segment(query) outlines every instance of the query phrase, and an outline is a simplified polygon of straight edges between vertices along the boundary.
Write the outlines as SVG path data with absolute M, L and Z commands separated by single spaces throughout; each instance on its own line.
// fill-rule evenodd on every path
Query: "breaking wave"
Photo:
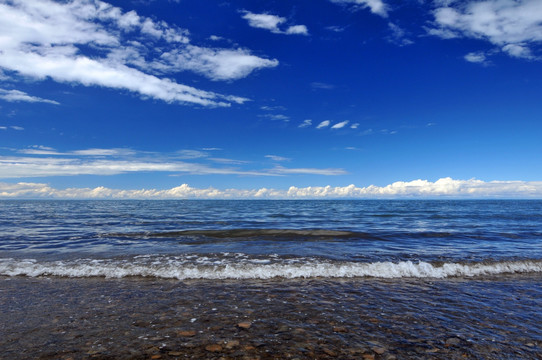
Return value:
M 208 257 L 199 255 L 169 256 L 148 255 L 125 259 L 82 259 L 66 261 L 39 261 L 32 259 L 0 259 L 0 276 L 21 276 L 36 277 L 43 276 L 80 278 L 97 277 L 113 278 L 142 277 L 185 280 L 192 279 L 263 279 L 284 278 L 288 279 L 303 278 L 351 278 L 355 277 L 370 278 L 431 278 L 472 277 L 492 275 L 542 272 L 542 260 L 508 261 L 468 263 L 437 263 L 404 261 L 396 262 L 341 262 L 310 258 L 301 258 L 285 259 L 272 256 L 268 258 L 250 258 L 243 254 L 227 255 L 225 256 Z

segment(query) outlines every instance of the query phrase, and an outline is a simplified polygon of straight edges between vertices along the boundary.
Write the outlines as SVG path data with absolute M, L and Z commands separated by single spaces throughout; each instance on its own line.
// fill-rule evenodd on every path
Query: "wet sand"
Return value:
M 0 277 L 0 358 L 23 359 L 295 359 L 542 359 L 542 277 L 531 275 L 471 279 L 421 280 L 334 279 L 226 281 L 180 281 L 136 278 L 114 279 L 92 278 L 48 278 Z

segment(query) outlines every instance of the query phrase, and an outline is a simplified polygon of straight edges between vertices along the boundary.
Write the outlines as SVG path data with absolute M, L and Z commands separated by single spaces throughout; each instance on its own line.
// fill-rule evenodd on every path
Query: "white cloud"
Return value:
M 328 120 L 324 120 L 326 121 L 323 121 L 315 128 L 319 129 L 324 128 L 330 125 L 330 121 Z
M 511 56 L 525 58 L 533 58 L 532 49 L 542 41 L 542 2 L 538 0 L 486 0 L 484 1 L 449 2 L 435 9 L 433 14 L 435 18 L 434 27 L 429 29 L 429 33 L 444 38 L 463 37 L 487 40 L 500 49 Z
M 211 161 L 223 164 L 237 165 L 241 165 L 250 163 L 250 161 L 238 160 L 234 159 L 222 158 L 218 158 L 213 157 L 208 159 L 211 160 Z
M 507 53 L 511 56 L 513 57 L 530 59 L 533 58 L 531 51 L 528 47 L 523 44 L 508 44 L 504 46 L 503 45 L 502 50 Z
M 358 128 L 360 124 L 359 123 L 355 123 L 351 125 L 350 128 L 352 129 L 356 129 Z
M 297 127 L 302 128 L 308 127 L 312 125 L 312 121 L 311 119 L 307 119 L 302 122 L 304 123 L 302 123 Z
M 60 104 L 56 101 L 45 99 L 34 96 L 29 95 L 24 92 L 16 90 L 10 90 L 0 89 L 0 99 L 10 102 L 32 102 L 30 103 L 38 102 L 58 105 Z
M 162 54 L 159 60 L 152 65 L 159 70 L 190 70 L 207 77 L 212 80 L 234 80 L 246 77 L 256 69 L 276 67 L 279 63 L 276 59 L 269 60 L 252 55 L 247 49 L 219 49 L 205 48 L 189 45 L 180 50 L 176 49 Z
M 275 155 L 265 155 L 265 157 L 270 159 L 274 161 L 280 162 L 281 161 L 289 161 L 292 159 L 284 157 Z
M 275 15 L 265 13 L 259 14 L 254 13 L 247 11 L 242 11 L 243 15 L 242 18 L 248 21 L 249 26 L 256 28 L 265 29 L 277 34 L 285 34 L 292 35 L 296 34 L 301 35 L 308 35 L 308 28 L 304 25 L 297 25 L 289 26 L 286 30 L 282 30 L 278 27 L 286 22 L 286 18 Z
M 394 43 L 400 46 L 404 46 L 413 44 L 414 42 L 406 37 L 407 35 L 404 29 L 399 26 L 396 24 L 390 22 L 389 24 L 388 22 L 388 28 L 389 26 L 391 32 L 391 36 L 389 38 L 390 42 Z
M 130 149 L 87 149 L 61 152 L 49 147 L 36 145 L 26 149 L 12 151 L 27 156 L 0 156 L 0 178 L 17 178 L 59 176 L 100 175 L 104 176 L 143 172 L 165 172 L 174 174 L 209 175 L 273 176 L 282 176 L 300 174 L 329 175 L 341 175 L 347 172 L 341 169 L 297 168 L 276 167 L 271 169 L 256 169 L 232 167 L 226 165 L 242 165 L 249 164 L 249 161 L 238 160 L 210 157 L 207 152 L 196 150 L 181 150 L 177 152 L 165 154 L 161 153 L 145 152 L 140 153 Z M 274 155 L 265 156 L 275 161 L 286 161 L 290 159 Z M 224 168 L 208 162 L 224 164 Z
M 285 115 L 281 114 L 261 114 L 263 115 L 258 115 L 259 117 L 266 118 L 273 120 L 279 120 L 288 122 L 289 121 L 289 117 Z
M 277 173 L 253 170 L 243 170 L 228 168 L 217 168 L 202 164 L 171 160 L 151 160 L 137 159 L 133 160 L 127 159 L 84 159 L 41 157 L 0 157 L 0 178 L 42 177 L 51 176 L 103 175 L 112 175 L 141 172 L 162 172 L 181 173 L 199 175 L 217 174 L 230 175 L 274 176 Z
M 336 124 L 331 127 L 331 129 L 340 129 L 346 126 L 349 122 L 348 120 L 344 121 L 343 121 Z
M 224 199 L 232 198 L 249 199 L 267 198 L 272 199 L 315 199 L 338 198 L 478 198 L 542 198 L 542 182 L 512 181 L 494 181 L 486 182 L 479 180 L 457 180 L 450 178 L 442 178 L 434 182 L 425 180 L 399 181 L 382 187 L 373 185 L 365 187 L 357 187 L 353 184 L 344 187 L 318 186 L 312 186 L 301 188 L 292 186 L 287 190 L 281 190 L 264 188 L 256 189 L 226 189 L 222 190 L 213 188 L 200 189 L 191 187 L 185 184 L 169 189 L 162 190 L 154 189 L 126 190 L 101 187 L 91 188 L 76 188 L 56 189 L 47 184 L 41 183 L 20 182 L 16 183 L 0 183 L 0 198 L 46 198 L 73 199 L 77 198 L 102 199 Z
M 272 173 L 284 175 L 289 174 L 302 174 L 317 175 L 334 176 L 347 174 L 346 170 L 341 169 L 331 168 L 327 169 L 307 168 L 285 168 L 281 166 L 277 166 L 270 171 Z
M 341 4 L 350 4 L 358 6 L 364 8 L 369 8 L 372 13 L 379 15 L 383 17 L 387 17 L 387 13 L 388 9 L 387 5 L 381 0 L 330 0 L 331 2 Z
M 22 154 L 33 155 L 44 155 L 67 156 L 86 156 L 93 157 L 116 156 L 126 156 L 136 154 L 133 150 L 124 148 L 120 148 L 106 149 L 95 148 L 79 150 L 64 152 L 57 151 L 56 149 L 50 147 L 39 145 L 35 145 L 26 149 L 18 150 L 17 152 Z
M 0 126 L 0 130 L 7 130 L 7 127 L 5 126 Z
M 71 83 L 87 86 L 97 86 L 130 91 L 143 97 L 161 100 L 170 103 L 195 104 L 205 106 L 228 106 L 232 103 L 242 103 L 247 100 L 241 97 L 218 94 L 178 83 L 168 77 L 159 77 L 157 73 L 170 75 L 179 71 L 190 70 L 214 80 L 232 80 L 247 76 L 257 69 L 276 66 L 278 61 L 256 57 L 245 49 L 227 49 L 203 48 L 189 44 L 189 31 L 141 16 L 133 11 L 124 12 L 119 8 L 98 0 L 74 0 L 67 2 L 57 2 L 49 0 L 14 0 L 0 2 L 0 69 L 36 80 L 51 79 L 58 82 Z M 168 55 L 178 62 L 174 65 L 166 61 Z
M 15 130 L 20 131 L 24 130 L 24 128 L 20 126 L 11 126 L 9 127 Z
M 286 29 L 285 34 L 294 34 L 305 35 L 309 35 L 307 27 L 304 25 L 293 25 L 295 26 L 291 26 Z
M 480 52 L 471 52 L 464 56 L 464 59 L 469 62 L 478 63 L 483 63 L 486 61 L 486 57 L 484 53 Z

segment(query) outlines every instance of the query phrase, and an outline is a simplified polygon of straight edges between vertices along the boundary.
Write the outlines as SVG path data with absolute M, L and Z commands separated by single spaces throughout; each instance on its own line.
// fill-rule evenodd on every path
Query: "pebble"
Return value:
M 205 348 L 205 350 L 212 352 L 219 352 L 223 349 L 221 345 L 217 344 L 210 344 L 212 345 L 207 345 Z
M 372 354 L 363 354 L 362 357 L 364 360 L 374 360 L 375 358 L 376 357 Z
M 162 356 L 157 354 L 158 355 L 155 355 L 151 356 L 151 359 L 161 359 Z
M 196 335 L 196 331 L 192 330 L 188 330 L 186 331 L 179 331 L 177 334 L 180 336 L 188 337 L 192 337 Z
M 324 347 L 323 352 L 326 354 L 330 356 L 334 356 L 333 357 L 337 356 L 337 353 L 329 349 L 325 348 Z
M 248 322 L 241 322 L 236 325 L 240 328 L 247 329 L 248 329 L 252 326 L 251 322 L 246 321 Z
M 172 356 L 179 356 L 183 355 L 183 353 L 178 351 L 170 351 L 168 354 Z
M 344 333 L 348 332 L 347 328 L 346 327 L 337 326 L 333 327 L 333 329 L 334 332 Z
M 239 344 L 240 344 L 238 340 L 231 340 L 227 342 L 225 346 L 227 349 L 231 349 L 237 346 L 239 346 Z
M 377 354 L 382 355 L 386 350 L 385 348 L 381 347 L 373 347 L 372 350 Z

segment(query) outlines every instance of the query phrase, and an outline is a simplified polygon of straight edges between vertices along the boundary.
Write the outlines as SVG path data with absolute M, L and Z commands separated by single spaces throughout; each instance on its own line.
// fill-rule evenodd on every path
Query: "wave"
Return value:
M 421 261 L 379 262 L 368 263 L 354 262 L 339 262 L 310 258 L 281 259 L 277 257 L 263 258 L 250 258 L 242 254 L 226 256 L 209 257 L 197 255 L 175 256 L 143 256 L 127 259 L 82 259 L 66 261 L 54 261 L 44 262 L 33 259 L 0 259 L 0 276 L 23 276 L 34 277 L 45 276 L 78 278 L 101 277 L 110 278 L 143 277 L 184 280 L 193 279 L 264 279 L 283 278 L 287 279 L 304 278 L 352 278 L 356 277 L 367 278 L 439 278 L 488 276 L 486 275 L 542 273 L 542 260 L 509 261 L 469 263 L 444 263 L 438 264 Z

